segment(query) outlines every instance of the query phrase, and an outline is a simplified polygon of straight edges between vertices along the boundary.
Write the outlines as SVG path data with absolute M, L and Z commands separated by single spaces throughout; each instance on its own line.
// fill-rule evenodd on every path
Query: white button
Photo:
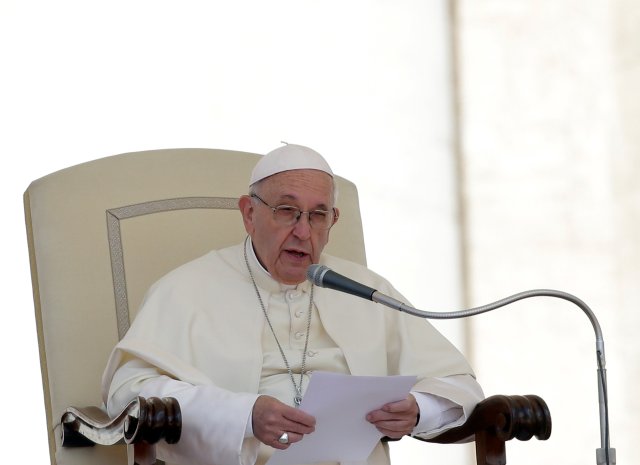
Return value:
M 295 338 L 297 339 L 301 339 L 304 335 L 304 333 L 302 332 L 296 332 L 295 334 Z
M 314 350 L 310 350 L 307 352 L 307 356 L 312 357 L 313 357 L 318 354 L 318 352 Z
M 295 313 L 295 317 L 299 318 L 303 316 L 304 315 L 304 311 L 300 310 L 301 311 L 296 311 Z
M 301 294 L 299 291 L 295 290 L 290 290 L 289 292 L 288 290 L 286 296 L 288 300 L 293 300 L 299 298 Z

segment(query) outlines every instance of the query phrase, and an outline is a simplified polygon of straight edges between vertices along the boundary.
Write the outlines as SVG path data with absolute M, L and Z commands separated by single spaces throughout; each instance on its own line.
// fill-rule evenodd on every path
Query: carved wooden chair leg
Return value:
M 156 465 L 156 458 L 155 445 L 149 444 L 145 442 L 138 442 L 140 443 L 132 444 L 128 445 L 128 465 Z
M 505 441 L 491 434 L 484 430 L 476 433 L 475 445 L 476 443 L 476 453 L 477 465 L 506 465 L 506 448 Z

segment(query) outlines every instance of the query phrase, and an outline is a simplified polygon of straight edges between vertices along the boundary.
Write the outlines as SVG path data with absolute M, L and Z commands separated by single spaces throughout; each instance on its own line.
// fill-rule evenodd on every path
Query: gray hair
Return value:
M 249 196 L 255 194 L 259 195 L 260 186 L 266 181 L 271 178 L 269 177 L 262 179 L 249 186 Z M 335 207 L 337 203 L 339 191 L 338 185 L 334 177 L 332 175 L 331 179 L 333 188 L 332 191 L 332 199 L 333 207 Z

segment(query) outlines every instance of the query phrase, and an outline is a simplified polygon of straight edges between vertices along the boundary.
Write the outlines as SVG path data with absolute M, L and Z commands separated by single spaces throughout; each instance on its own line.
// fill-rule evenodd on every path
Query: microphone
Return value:
M 324 265 L 312 264 L 307 268 L 307 279 L 315 285 L 328 288 L 357 296 L 421 318 L 430 319 L 452 319 L 468 317 L 491 311 L 523 299 L 542 296 L 559 298 L 571 302 L 580 308 L 588 317 L 594 329 L 596 340 L 600 427 L 601 447 L 596 450 L 596 465 L 615 464 L 615 449 L 610 446 L 609 422 L 608 413 L 608 402 L 603 335 L 598 321 L 595 315 L 587 304 L 577 297 L 565 292 L 551 289 L 540 289 L 521 292 L 486 305 L 465 310 L 450 312 L 434 312 L 419 310 L 405 304 L 372 288 L 352 280 L 333 271 Z
M 337 273 L 326 266 L 317 264 L 311 264 L 307 270 L 307 279 L 315 285 L 343 292 L 375 302 L 406 313 L 425 318 L 442 318 L 441 313 L 435 313 L 436 316 L 425 316 L 424 313 L 432 313 L 418 310 L 372 288 Z
M 329 268 L 325 266 L 317 264 L 311 264 L 307 270 L 307 279 L 314 284 L 320 287 L 324 287 L 343 292 L 372 301 L 372 295 L 376 290 L 348 278 L 333 271 Z

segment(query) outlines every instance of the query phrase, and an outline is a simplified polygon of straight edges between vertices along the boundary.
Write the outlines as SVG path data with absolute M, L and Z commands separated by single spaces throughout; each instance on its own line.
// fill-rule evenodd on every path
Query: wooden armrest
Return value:
M 551 416 L 545 401 L 536 395 L 516 396 L 494 395 L 480 402 L 464 424 L 450 429 L 431 439 L 415 438 L 423 441 L 444 444 L 464 442 L 475 438 L 477 465 L 506 465 L 505 442 L 514 438 L 524 441 L 535 437 L 540 440 L 549 439 L 551 432 Z M 181 414 L 178 402 L 172 398 L 152 398 L 146 399 L 139 397 L 126 406 L 119 415 L 111 419 L 98 407 L 89 407 L 81 409 L 70 407 L 62 415 L 63 432 L 62 443 L 63 447 L 81 447 L 95 444 L 112 445 L 121 442 L 128 444 L 136 444 L 141 443 L 154 444 L 162 439 L 171 444 L 178 442 L 181 432 Z
M 549 438 L 551 433 L 551 416 L 545 401 L 536 395 L 514 396 L 496 395 L 488 398 L 479 403 L 463 425 L 453 428 L 433 438 L 427 439 L 415 438 L 423 441 L 446 444 L 467 441 L 475 438 L 477 465 L 506 465 L 506 455 L 505 442 L 514 438 L 524 441 L 529 440 L 534 436 L 541 441 Z
M 127 444 L 137 444 L 143 442 L 153 445 L 163 438 L 169 444 L 177 443 L 180 437 L 182 423 L 180 406 L 175 398 L 149 398 L 137 397 L 126 406 L 119 415 L 112 419 L 102 410 L 96 407 L 77 408 L 73 407 L 67 408 L 60 419 L 63 426 L 62 435 L 62 447 L 78 447 L 91 446 L 95 444 L 106 445 L 111 445 L 123 442 Z

